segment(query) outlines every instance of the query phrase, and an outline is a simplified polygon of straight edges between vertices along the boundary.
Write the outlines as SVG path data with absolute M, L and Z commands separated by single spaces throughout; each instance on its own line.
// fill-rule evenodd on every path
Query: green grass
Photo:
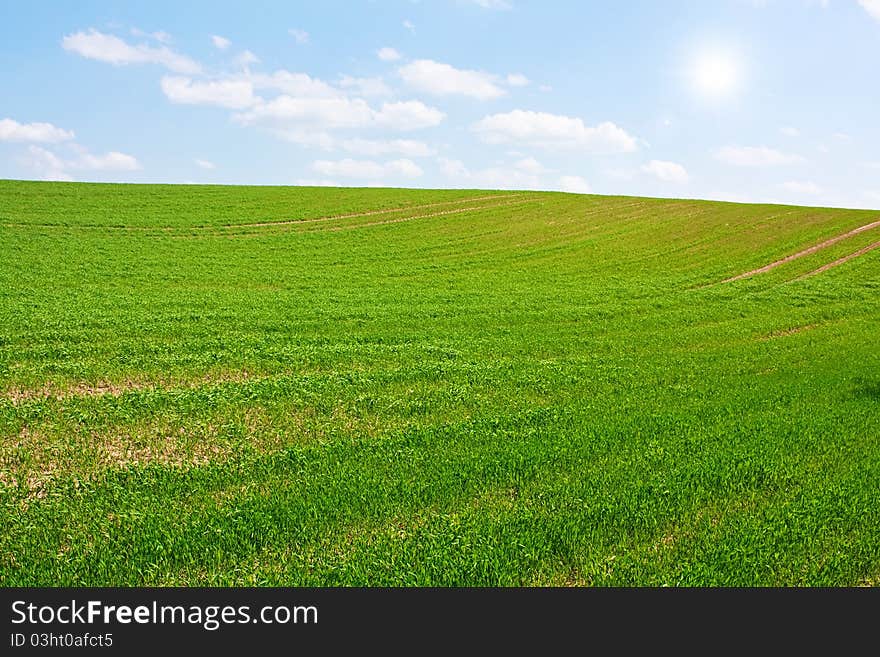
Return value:
M 880 249 L 804 281 L 795 278 L 878 239 L 876 229 L 757 277 L 721 285 L 716 283 L 877 219 L 879 212 L 528 192 L 113 185 L 0 181 L 0 585 L 877 585 L 880 580 L 880 349 Z

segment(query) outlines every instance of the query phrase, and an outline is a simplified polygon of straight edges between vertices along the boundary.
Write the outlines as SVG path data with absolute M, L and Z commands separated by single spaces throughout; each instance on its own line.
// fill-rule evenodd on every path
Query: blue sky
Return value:
M 386 185 L 404 187 L 519 188 L 880 208 L 880 0 L 730 0 L 579 2 L 520 0 L 350 0 L 346 2 L 79 2 L 7 3 L 0 29 L 0 178 L 188 183 Z

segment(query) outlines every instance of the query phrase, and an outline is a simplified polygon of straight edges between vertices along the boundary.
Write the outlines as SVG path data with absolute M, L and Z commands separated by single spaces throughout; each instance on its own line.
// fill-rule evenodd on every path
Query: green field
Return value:
M 799 276 L 880 240 L 880 228 L 868 230 L 762 274 L 730 283 L 719 282 L 880 219 L 880 212 L 529 192 L 79 184 L 0 181 L 0 585 L 878 585 L 880 572 L 880 248 L 809 278 Z

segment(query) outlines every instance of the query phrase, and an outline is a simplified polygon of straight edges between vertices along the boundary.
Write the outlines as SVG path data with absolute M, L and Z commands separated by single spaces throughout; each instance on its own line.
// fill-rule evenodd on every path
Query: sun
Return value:
M 718 50 L 698 52 L 693 60 L 691 70 L 691 80 L 696 91 L 701 95 L 710 100 L 718 100 L 728 98 L 734 95 L 739 88 L 742 80 L 742 65 L 735 53 Z

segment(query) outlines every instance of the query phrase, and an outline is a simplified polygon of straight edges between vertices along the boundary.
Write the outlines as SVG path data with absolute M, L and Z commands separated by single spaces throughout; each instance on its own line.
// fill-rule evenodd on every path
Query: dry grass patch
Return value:
M 41 499 L 55 480 L 69 476 L 92 479 L 107 471 L 152 465 L 185 469 L 226 461 L 243 452 L 273 453 L 291 446 L 327 441 L 339 433 L 357 440 L 375 437 L 391 426 L 374 414 L 359 414 L 337 406 L 329 413 L 322 413 L 311 407 L 296 408 L 289 411 L 272 411 L 262 406 L 250 406 L 230 415 L 219 415 L 206 419 L 179 418 L 96 429 L 86 432 L 61 431 L 49 425 L 25 426 L 16 435 L 0 440 L 0 485 L 8 489 L 22 491 L 25 500 Z
M 772 332 L 758 338 L 759 341 L 767 341 L 778 338 L 794 335 L 814 329 L 821 325 L 818 324 L 807 324 L 809 325 L 798 326 L 787 329 Z
M 111 381 L 58 383 L 48 382 L 36 388 L 30 388 L 19 386 L 11 386 L 0 393 L 0 400 L 7 400 L 14 406 L 34 401 L 63 401 L 71 399 L 107 396 L 118 397 L 130 392 L 148 390 L 196 389 L 210 384 L 233 383 L 267 379 L 271 377 L 254 373 L 246 370 L 207 373 L 197 378 L 178 378 L 174 377 L 138 379 L 130 378 L 119 381 Z
M 51 439 L 48 435 L 25 426 L 14 436 L 0 441 L 0 485 L 11 490 L 25 490 L 24 500 L 41 499 L 45 497 L 48 484 L 61 472 L 65 471 L 66 459 L 60 458 L 64 451 L 59 444 Z

